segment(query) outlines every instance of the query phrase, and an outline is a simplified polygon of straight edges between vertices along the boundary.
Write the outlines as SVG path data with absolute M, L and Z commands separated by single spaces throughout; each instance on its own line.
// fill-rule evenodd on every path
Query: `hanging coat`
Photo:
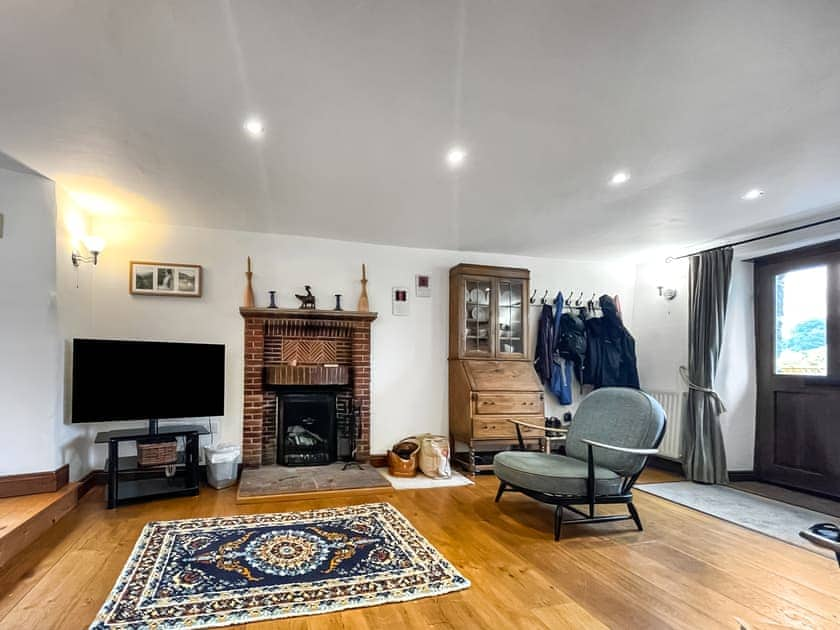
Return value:
M 586 320 L 587 336 L 587 349 L 584 376 L 584 382 L 596 388 L 612 386 L 617 387 L 627 387 L 639 389 L 639 381 L 635 349 L 635 340 L 622 323 L 613 298 L 603 294 L 598 300 L 604 316 Z
M 563 312 L 564 299 L 562 293 L 558 292 L 555 301 L 552 340 L 552 363 L 550 389 L 553 394 L 557 397 L 559 402 L 564 405 L 568 405 L 572 404 L 572 387 L 573 379 L 572 372 L 573 364 L 557 354 L 554 350 L 559 335 L 560 327 L 560 322 Z
M 552 368 L 552 352 L 554 345 L 554 323 L 551 304 L 543 304 L 539 320 L 537 336 L 537 341 L 534 362 L 534 368 L 542 384 L 549 382 L 551 378 Z

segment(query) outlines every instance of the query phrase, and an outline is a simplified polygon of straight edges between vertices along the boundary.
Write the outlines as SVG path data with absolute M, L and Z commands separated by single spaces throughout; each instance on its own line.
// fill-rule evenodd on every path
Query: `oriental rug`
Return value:
M 343 610 L 435 596 L 467 588 L 469 582 L 389 503 L 372 503 L 363 505 L 310 511 L 150 522 L 146 525 L 128 561 L 91 628 L 125 630 L 207 628 Z

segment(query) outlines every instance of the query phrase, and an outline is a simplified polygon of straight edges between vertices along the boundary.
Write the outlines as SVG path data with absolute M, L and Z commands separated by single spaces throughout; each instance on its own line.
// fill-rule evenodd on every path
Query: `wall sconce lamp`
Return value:
M 664 288 L 662 285 L 657 287 L 660 298 L 663 297 L 666 301 L 670 301 L 674 299 L 677 295 L 676 289 L 670 288 Z
M 103 238 L 96 236 L 89 235 L 81 239 L 90 256 L 82 256 L 78 251 L 74 250 L 71 255 L 72 265 L 78 268 L 81 263 L 90 263 L 96 266 L 98 258 L 104 249 L 105 243 Z

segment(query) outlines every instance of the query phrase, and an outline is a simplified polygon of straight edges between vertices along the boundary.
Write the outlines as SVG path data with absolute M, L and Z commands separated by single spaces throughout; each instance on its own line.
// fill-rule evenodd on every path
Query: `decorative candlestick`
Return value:
M 246 283 L 246 287 L 244 295 L 243 304 L 244 308 L 252 308 L 255 306 L 255 302 L 252 284 L 252 278 L 253 274 L 251 268 L 251 259 L 248 255 L 247 260 Z
M 341 303 L 342 294 L 334 294 L 336 299 L 336 304 L 334 310 L 337 311 L 343 311 L 343 309 Z
M 270 303 L 268 306 L 268 308 L 274 309 L 278 308 L 275 299 L 276 295 L 276 291 L 272 290 L 270 292 L 269 290 Z
M 369 302 L 367 292 L 367 288 L 366 267 L 364 263 L 362 266 L 361 293 L 359 298 L 357 310 L 360 312 L 369 312 Z

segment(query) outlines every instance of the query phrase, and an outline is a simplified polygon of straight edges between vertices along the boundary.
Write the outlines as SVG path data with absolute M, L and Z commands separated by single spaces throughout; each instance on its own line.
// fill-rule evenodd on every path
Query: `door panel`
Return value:
M 827 450 L 832 438 L 827 434 L 832 426 L 832 404 L 838 403 L 829 392 L 811 393 L 778 391 L 776 395 L 775 408 L 775 426 L 774 465 L 816 475 L 826 475 L 832 472 L 831 459 Z
M 756 436 L 756 471 L 762 480 L 840 497 L 840 385 L 840 347 L 840 244 L 832 244 L 757 260 L 755 271 L 758 398 Z

